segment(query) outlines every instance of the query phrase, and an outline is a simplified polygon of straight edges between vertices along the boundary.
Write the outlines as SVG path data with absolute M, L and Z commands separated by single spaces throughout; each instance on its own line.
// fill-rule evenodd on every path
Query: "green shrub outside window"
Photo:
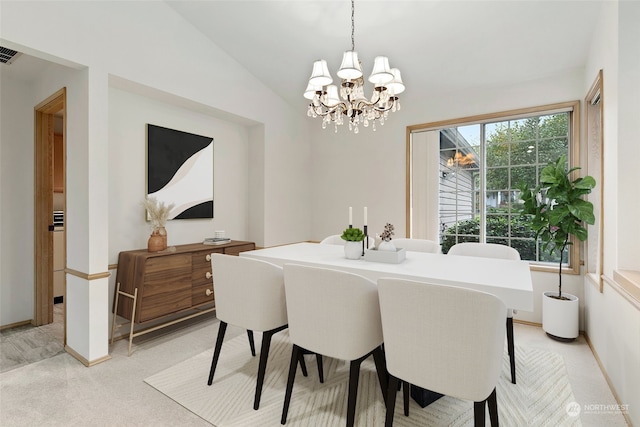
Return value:
M 442 252 L 446 254 L 452 245 L 462 242 L 480 242 L 505 244 L 518 250 L 523 260 L 547 263 L 560 262 L 559 255 L 551 256 L 540 250 L 540 242 L 535 242 L 535 235 L 520 216 L 522 208 L 518 188 L 524 183 L 531 189 L 537 185 L 541 169 L 562 154 L 568 156 L 571 143 L 571 111 L 538 114 L 534 116 L 444 129 L 441 138 L 441 151 L 440 174 L 448 181 L 440 186 L 440 224 Z M 448 158 L 454 158 L 453 153 L 459 153 L 474 159 L 474 163 L 461 166 Z M 568 251 L 563 252 L 563 261 L 568 262 Z M 445 135 L 456 135 L 456 138 L 443 139 Z M 470 137 L 465 138 L 464 133 L 471 129 Z M 446 199 L 448 205 L 444 208 L 441 202 Z M 483 211 L 485 227 L 481 229 Z

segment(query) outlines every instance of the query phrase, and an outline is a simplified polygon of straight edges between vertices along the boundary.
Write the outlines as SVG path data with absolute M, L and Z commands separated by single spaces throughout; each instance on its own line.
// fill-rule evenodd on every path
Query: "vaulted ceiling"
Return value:
M 388 55 L 392 67 L 400 68 L 407 90 L 403 97 L 417 96 L 432 97 L 468 88 L 504 85 L 551 76 L 561 71 L 584 67 L 592 37 L 604 0 L 535 0 L 355 0 L 355 44 L 366 76 L 370 74 L 375 56 Z M 351 48 L 351 4 L 349 0 L 181 0 L 177 1 L 165 0 L 168 5 L 295 108 L 304 109 L 307 101 L 302 97 L 314 60 L 326 59 L 334 79 L 342 58 L 342 52 Z M 16 78 L 27 80 L 42 68 L 44 61 L 24 54 L 13 65 L 1 65 Z
M 392 67 L 400 68 L 407 90 L 406 95 L 430 96 L 471 87 L 509 84 L 546 77 L 565 70 L 584 67 L 593 33 L 603 1 L 521 0 L 423 0 L 415 1 L 399 0 L 387 1 L 355 0 L 355 43 L 366 77 L 371 71 L 375 55 L 388 55 Z M 307 101 L 302 96 L 315 59 L 326 59 L 334 79 L 342 58 L 342 52 L 351 48 L 351 4 L 349 0 L 231 1 L 182 1 L 166 1 L 176 11 L 293 106 L 303 108 Z

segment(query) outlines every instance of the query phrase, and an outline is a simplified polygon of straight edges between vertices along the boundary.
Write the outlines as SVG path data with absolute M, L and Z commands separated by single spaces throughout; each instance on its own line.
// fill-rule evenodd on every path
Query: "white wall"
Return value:
M 214 138 L 214 219 L 175 220 L 167 222 L 168 244 L 173 245 L 202 241 L 206 237 L 212 237 L 215 230 L 225 230 L 228 236 L 238 240 L 248 239 L 249 188 L 248 181 L 249 140 L 248 129 L 244 126 L 111 87 L 109 94 L 109 165 L 117 165 L 109 176 L 109 264 L 116 264 L 119 251 L 137 248 L 145 248 L 150 232 L 149 223 L 145 221 L 144 209 L 141 205 L 146 189 L 146 127 L 147 123 Z
M 0 66 L 0 120 L 2 124 L 0 131 L 0 281 L 0 326 L 30 320 L 33 316 L 34 275 L 33 258 L 34 236 L 33 231 L 34 213 L 33 186 L 34 178 L 33 159 L 34 155 L 33 142 L 33 124 L 34 90 L 31 85 L 8 77 Z
M 632 194 L 638 195 L 637 184 L 640 180 L 640 169 L 635 155 L 629 155 L 637 153 L 640 139 L 638 135 L 638 125 L 640 93 L 640 3 L 636 1 L 620 1 L 619 8 L 619 51 L 618 58 L 619 62 L 618 77 L 619 92 L 618 97 L 618 133 L 619 143 L 617 156 L 618 162 L 618 218 L 619 224 L 618 241 L 618 268 L 623 269 L 640 271 L 640 246 L 637 241 L 640 237 L 640 222 L 637 217 L 640 210 L 640 197 L 627 197 Z
M 640 42 L 640 2 L 622 1 L 618 3 L 608 2 L 604 4 L 600 22 L 592 44 L 584 82 L 585 94 L 599 70 L 603 69 L 603 81 L 604 181 L 604 274 L 605 280 L 602 294 L 589 280 L 585 280 L 584 286 L 586 305 L 584 324 L 586 332 L 606 372 L 621 403 L 628 404 L 629 417 L 634 425 L 640 424 L 640 365 L 640 306 L 628 299 L 613 279 L 613 271 L 617 269 L 631 269 L 640 270 L 640 252 L 638 222 L 640 211 L 637 197 L 627 197 L 628 193 L 637 195 L 637 183 L 640 179 L 640 171 L 632 154 L 637 151 L 637 119 L 640 115 L 640 107 L 637 101 L 640 96 L 640 58 L 637 53 Z

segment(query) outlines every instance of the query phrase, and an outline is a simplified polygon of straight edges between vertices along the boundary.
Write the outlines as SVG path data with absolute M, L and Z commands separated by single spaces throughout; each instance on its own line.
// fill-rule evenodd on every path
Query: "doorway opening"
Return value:
M 60 316 L 64 332 L 63 345 L 66 345 L 66 298 L 66 287 L 64 270 L 66 266 L 66 233 L 65 229 L 66 189 L 65 173 L 66 151 L 66 88 L 62 88 L 35 107 L 35 153 L 34 160 L 35 172 L 34 255 L 35 281 L 33 326 L 39 326 L 54 323 L 54 310 L 57 322 Z

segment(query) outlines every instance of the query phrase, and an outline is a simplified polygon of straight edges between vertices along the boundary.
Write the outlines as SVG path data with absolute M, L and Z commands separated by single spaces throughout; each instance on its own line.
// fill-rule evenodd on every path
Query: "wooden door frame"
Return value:
M 34 316 L 31 324 L 38 326 L 53 322 L 53 231 L 49 229 L 53 224 L 53 158 L 54 136 L 54 114 L 62 110 L 63 118 L 63 146 L 66 147 L 66 87 L 58 91 L 34 107 L 34 197 Z

